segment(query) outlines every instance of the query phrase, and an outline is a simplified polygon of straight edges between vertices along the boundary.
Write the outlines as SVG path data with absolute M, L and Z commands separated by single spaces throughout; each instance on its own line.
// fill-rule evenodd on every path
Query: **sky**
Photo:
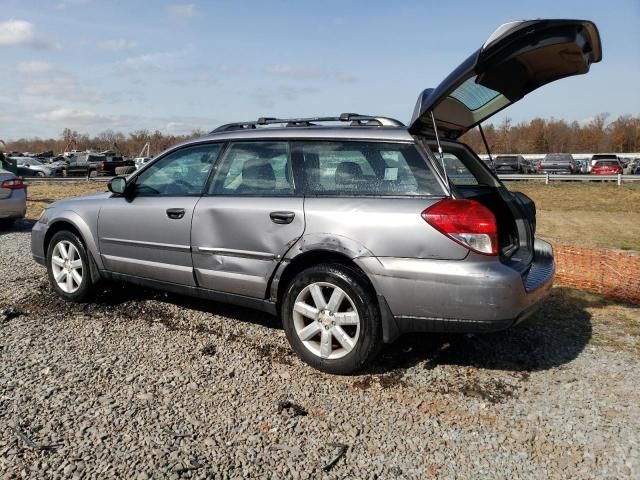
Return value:
M 408 123 L 419 92 L 436 85 L 487 39 L 500 24 L 513 20 L 536 18 L 582 18 L 596 21 L 603 43 L 603 62 L 593 65 L 589 74 L 564 79 L 537 90 L 491 119 L 496 123 L 509 116 L 514 122 L 540 117 L 585 122 L 604 111 L 613 118 L 623 114 L 640 115 L 640 0 L 578 1 L 537 0 L 533 2 L 494 1 L 332 1 L 210 1 L 181 3 L 134 0 L 2 0 L 0 15 L 0 138 L 7 140 L 22 137 L 58 137 L 66 126 L 91 135 L 107 129 L 129 132 L 145 128 L 179 135 L 197 129 L 208 131 L 225 122 L 253 120 L 261 116 L 293 117 L 327 115 L 349 112 L 390 116 Z

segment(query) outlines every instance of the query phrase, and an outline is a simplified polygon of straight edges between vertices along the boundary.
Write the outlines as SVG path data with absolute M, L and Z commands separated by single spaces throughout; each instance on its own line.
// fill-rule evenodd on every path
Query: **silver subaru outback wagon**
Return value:
M 535 237 L 535 204 L 523 194 L 509 192 L 469 147 L 457 140 L 465 132 L 542 85 L 561 78 L 584 73 L 601 58 L 600 38 L 593 22 L 572 20 L 537 20 L 505 24 L 437 87 L 420 93 L 409 127 L 389 118 L 353 114 L 301 119 L 262 118 L 257 121 L 224 125 L 208 135 L 171 148 L 130 176 L 111 179 L 108 193 L 55 202 L 43 214 L 32 231 L 33 259 L 46 266 L 52 287 L 64 300 L 88 301 L 102 279 L 125 281 L 190 295 L 252 307 L 280 315 L 290 345 L 306 363 L 326 372 L 348 374 L 370 362 L 384 342 L 391 342 L 404 332 L 491 331 L 507 328 L 525 319 L 551 289 L 554 267 L 551 245 Z

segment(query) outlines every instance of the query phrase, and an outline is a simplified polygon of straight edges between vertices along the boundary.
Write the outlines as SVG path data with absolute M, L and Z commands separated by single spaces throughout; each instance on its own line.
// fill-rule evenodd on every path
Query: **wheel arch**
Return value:
M 276 271 L 270 285 L 270 300 L 276 304 L 276 308 L 279 316 L 283 296 L 289 284 L 298 273 L 314 265 L 332 263 L 337 263 L 345 265 L 359 272 L 377 299 L 382 324 L 383 338 L 384 343 L 390 343 L 400 335 L 400 331 L 388 305 L 383 295 L 379 294 L 366 271 L 354 261 L 357 257 L 352 250 L 342 248 L 338 249 L 327 248 L 326 245 L 304 250 L 293 257 L 282 262 Z
M 83 243 L 92 261 L 92 274 L 94 269 L 102 269 L 102 264 L 95 238 L 90 228 L 84 220 L 76 212 L 70 211 L 64 211 L 59 214 L 49 224 L 43 240 L 43 250 L 46 257 L 51 239 L 55 233 L 64 230 L 68 230 L 74 232 L 80 239 Z

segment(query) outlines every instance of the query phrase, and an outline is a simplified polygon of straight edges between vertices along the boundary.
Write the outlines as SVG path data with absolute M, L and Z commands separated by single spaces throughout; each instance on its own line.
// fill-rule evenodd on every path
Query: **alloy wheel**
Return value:
M 302 289 L 295 300 L 292 314 L 295 331 L 305 347 L 315 355 L 325 359 L 337 359 L 343 357 L 353 350 L 358 340 L 360 333 L 360 318 L 352 300 L 344 290 L 333 284 L 326 282 L 315 282 Z
M 52 252 L 51 265 L 54 279 L 60 289 L 66 293 L 74 293 L 81 287 L 83 276 L 83 266 L 79 251 L 70 241 L 62 240 L 55 245 Z

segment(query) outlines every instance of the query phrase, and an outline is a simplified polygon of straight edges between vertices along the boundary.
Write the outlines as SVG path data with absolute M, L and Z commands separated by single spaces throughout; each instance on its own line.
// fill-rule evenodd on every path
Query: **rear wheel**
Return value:
M 78 236 L 72 232 L 64 230 L 55 234 L 49 244 L 47 255 L 47 267 L 49 280 L 56 293 L 67 301 L 82 302 L 89 300 L 95 291 L 95 287 L 91 279 L 89 259 L 84 245 Z
M 375 295 L 362 273 L 351 267 L 340 264 L 314 266 L 299 273 L 288 287 L 282 303 L 282 320 L 289 343 L 300 358 L 313 367 L 325 372 L 336 374 L 350 374 L 360 369 L 375 357 L 382 344 L 381 322 Z

